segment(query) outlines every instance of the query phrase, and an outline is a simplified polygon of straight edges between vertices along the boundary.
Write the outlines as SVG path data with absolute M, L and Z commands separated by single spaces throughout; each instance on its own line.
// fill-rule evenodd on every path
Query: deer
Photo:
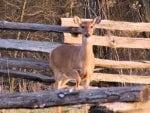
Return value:
M 81 45 L 65 44 L 63 44 L 57 47 L 50 53 L 49 58 L 49 64 L 53 72 L 55 80 L 55 88 L 58 89 L 62 88 L 69 80 L 74 79 L 76 82 L 76 88 L 79 88 L 80 85 L 83 81 L 83 87 L 88 90 L 90 81 L 90 76 L 92 75 L 95 65 L 93 49 L 92 37 L 91 37 L 94 31 L 95 25 L 100 23 L 101 19 L 100 17 L 97 17 L 91 21 L 83 21 L 77 16 L 75 16 L 73 20 L 75 24 L 76 24 L 79 26 L 78 28 L 82 35 L 82 41 Z

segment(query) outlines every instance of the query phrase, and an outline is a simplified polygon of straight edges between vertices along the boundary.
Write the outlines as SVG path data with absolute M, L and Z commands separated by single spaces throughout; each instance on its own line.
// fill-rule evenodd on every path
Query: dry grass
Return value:
M 43 109 L 6 109 L 0 110 L 0 113 L 56 113 L 55 109 L 56 110 L 55 108 L 45 108 Z M 83 113 L 83 110 L 81 109 L 69 107 L 63 107 L 63 113 Z

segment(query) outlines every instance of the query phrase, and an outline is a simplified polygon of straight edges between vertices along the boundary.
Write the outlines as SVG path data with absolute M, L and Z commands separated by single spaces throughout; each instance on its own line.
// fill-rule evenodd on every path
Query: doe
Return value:
M 101 20 L 101 18 L 99 17 L 97 17 L 91 21 L 82 21 L 79 17 L 75 16 L 74 19 L 74 23 L 79 25 L 79 28 L 82 34 L 82 44 L 80 45 L 78 45 L 64 44 L 56 48 L 51 52 L 49 60 L 49 64 L 53 71 L 56 83 L 55 84 L 55 88 L 57 89 L 61 88 L 71 79 L 75 79 L 76 81 L 76 88 L 78 88 L 82 80 L 83 82 L 84 88 L 86 88 L 86 90 L 89 86 L 90 78 L 90 76 L 93 72 L 95 64 L 93 51 L 93 47 L 91 35 L 92 35 L 95 27 L 95 24 L 99 24 Z M 61 113 L 61 107 L 57 107 L 57 113 Z M 85 108 L 85 113 L 87 113 L 87 107 L 85 104 L 84 110 Z
M 55 88 L 60 89 L 58 88 L 62 88 L 70 79 L 75 79 L 76 81 L 76 87 L 78 88 L 81 82 L 83 81 L 83 84 L 84 88 L 88 88 L 90 80 L 90 76 L 93 72 L 95 64 L 94 61 L 94 56 L 92 46 L 93 48 L 92 40 L 91 36 L 92 36 L 95 26 L 95 24 L 99 24 L 101 20 L 101 18 L 99 17 L 97 17 L 91 21 L 82 21 L 79 17 L 75 16 L 74 19 L 74 23 L 79 25 L 79 30 L 81 31 L 82 35 L 82 44 L 80 45 L 64 44 L 56 48 L 51 52 L 49 60 L 49 64 L 53 71 L 56 83 L 55 84 Z

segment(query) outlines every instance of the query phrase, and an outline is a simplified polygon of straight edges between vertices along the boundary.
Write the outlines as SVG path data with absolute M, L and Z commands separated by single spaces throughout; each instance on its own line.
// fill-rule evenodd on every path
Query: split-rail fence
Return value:
M 74 91 L 67 89 L 58 90 L 52 91 L 47 91 L 30 93 L 0 94 L 0 108 L 39 108 L 64 105 L 80 104 L 89 103 L 98 103 L 121 102 L 139 102 L 143 101 L 149 104 L 150 94 L 150 86 L 149 88 L 150 80 L 150 75 L 133 75 L 115 74 L 95 72 L 91 77 L 91 81 L 95 80 L 97 81 L 112 82 L 131 83 L 136 84 L 136 86 L 128 87 L 115 87 L 95 89 Z M 81 43 L 81 34 L 76 37 L 71 33 L 80 33 L 77 26 L 73 22 L 72 18 L 61 18 L 61 25 L 51 25 L 31 23 L 24 23 L 14 22 L 0 21 L 0 30 L 11 30 L 28 31 L 57 32 L 64 32 L 64 43 L 72 43 L 77 44 Z M 93 35 L 93 45 L 102 46 L 113 48 L 128 48 L 135 49 L 133 48 L 140 49 L 150 49 L 150 38 L 136 37 L 133 38 L 125 36 L 124 37 L 109 35 L 103 36 Z M 55 48 L 62 44 L 58 43 L 26 40 L 4 39 L 0 39 L 0 49 L 8 50 L 29 51 L 33 51 L 40 52 L 49 53 Z M 138 23 L 118 21 L 103 20 L 100 24 L 96 26 L 97 29 L 114 30 L 126 31 L 135 32 L 150 32 L 150 23 L 144 23 L 140 22 Z M 114 60 L 104 59 L 95 58 L 96 67 L 106 68 L 121 69 L 141 69 L 150 70 L 150 60 L 126 61 L 118 61 Z M 42 60 L 38 60 L 27 58 L 23 59 L 13 58 L 4 58 L 0 57 L 0 65 L 7 68 L 8 66 L 13 67 L 25 68 L 38 69 L 49 71 L 48 61 Z M 55 83 L 53 76 L 48 76 L 40 74 L 41 73 L 37 74 L 29 72 L 23 72 L 5 69 L 0 69 L 0 76 L 8 77 L 8 72 L 10 77 L 23 78 L 28 79 L 35 80 L 47 83 Z M 88 22 L 91 19 L 87 19 Z

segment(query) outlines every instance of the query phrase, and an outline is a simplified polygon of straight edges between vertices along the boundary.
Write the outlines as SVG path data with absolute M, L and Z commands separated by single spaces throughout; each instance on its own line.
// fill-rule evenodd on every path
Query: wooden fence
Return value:
M 0 27 L 1 29 L 10 30 L 18 30 L 35 31 L 40 30 L 38 31 L 43 31 L 64 32 L 71 32 L 71 33 L 75 32 L 79 32 L 74 23 L 73 25 L 73 20 L 68 18 L 62 18 L 62 27 L 61 27 L 57 25 L 45 25 L 39 24 L 21 23 L 11 22 L 1 21 L 0 23 Z M 133 48 L 146 49 L 150 49 L 150 38 L 135 38 L 137 37 L 132 38 L 128 37 L 108 36 L 98 36 L 94 35 L 93 38 L 94 38 L 93 43 L 95 45 L 111 47 L 116 48 Z M 55 43 L 44 42 L 21 40 L 5 39 L 1 39 L 0 42 L 0 48 L 11 49 L 22 50 L 31 51 L 46 52 L 50 52 L 56 47 L 60 45 L 61 44 Z M 138 61 L 118 61 L 102 59 L 95 58 L 96 67 L 97 66 L 108 68 L 123 69 L 150 69 L 150 61 L 142 61 L 144 60 Z M 122 82 L 133 83 L 146 84 L 150 84 L 150 78 L 149 76 L 139 75 L 141 76 L 135 75 L 126 75 L 124 76 L 116 74 L 99 73 L 95 73 L 92 79 L 98 79 L 102 81 Z M 124 30 L 133 31 L 144 32 L 142 31 L 150 32 L 150 23 L 141 23 L 121 22 L 117 22 L 113 21 L 103 20 L 100 25 L 95 26 L 99 28 L 115 30 Z M 67 43 L 80 43 L 81 41 L 81 37 L 75 38 L 69 33 L 64 33 L 65 38 L 64 42 Z M 73 26 L 71 27 L 67 27 L 67 25 Z M 118 78 L 120 79 L 115 79 Z
M 18 108 L 18 107 L 29 108 L 45 107 L 61 105 L 66 105 L 83 103 L 94 103 L 100 101 L 105 103 L 114 101 L 142 101 L 149 100 L 150 97 L 149 92 L 149 85 L 148 88 L 142 87 L 137 87 L 113 88 L 116 95 L 118 90 L 123 93 L 118 93 L 117 98 L 113 98 L 109 100 L 102 101 L 103 97 L 108 96 L 108 90 L 112 90 L 112 88 L 108 89 L 104 88 L 90 91 L 94 93 L 87 94 L 88 91 L 77 91 L 73 92 L 61 90 L 62 91 L 57 91 L 49 95 L 55 95 L 55 100 L 61 101 L 61 103 L 54 103 L 51 101 L 40 103 L 40 100 L 37 99 L 38 93 L 26 94 L 28 93 L 22 94 L 12 95 L 14 100 L 12 100 L 14 103 L 8 106 L 8 108 Z M 69 18 L 61 18 L 62 24 L 61 26 L 57 25 L 46 25 L 42 24 L 24 23 L 0 21 L 0 30 L 14 30 L 33 31 L 60 32 L 64 32 L 64 43 L 81 43 L 81 35 L 75 38 L 69 33 L 80 33 L 80 32 L 75 24 L 73 24 L 73 20 Z M 150 38 L 137 38 L 113 36 L 99 36 L 93 35 L 93 45 L 103 46 L 115 48 L 127 48 L 150 49 Z M 44 42 L 38 41 L 19 40 L 11 39 L 0 39 L 0 48 L 3 49 L 29 51 L 43 52 L 48 53 L 61 44 L 57 43 Z M 150 84 L 150 76 L 138 75 L 126 75 L 118 74 L 98 73 L 94 73 L 91 78 L 91 80 L 98 80 L 102 81 L 130 83 L 143 84 Z M 102 20 L 100 24 L 95 27 L 98 28 L 112 30 L 120 30 L 138 32 L 150 32 L 150 23 L 140 23 L 122 22 L 106 20 Z M 97 66 L 104 68 L 125 69 L 145 69 L 150 70 L 150 61 L 120 61 L 110 60 L 95 58 L 96 67 Z M 49 71 L 48 61 L 31 59 L 28 58 L 24 59 L 0 58 L 0 62 L 1 66 L 5 67 L 9 66 L 14 67 L 22 67 L 26 68 L 39 69 Z M 9 76 L 14 77 L 19 77 L 29 79 L 36 80 L 49 83 L 54 83 L 55 80 L 51 77 L 45 75 L 26 72 L 22 72 L 11 70 L 9 72 Z M 24 103 L 19 103 L 16 106 L 16 100 L 18 95 L 20 99 L 29 98 L 29 100 L 36 100 L 36 102 L 32 103 L 28 101 L 25 106 Z M 0 76 L 7 76 L 8 70 L 0 69 Z M 3 101 L 0 101 L 0 108 L 7 108 L 7 107 L 8 103 L 3 103 Z M 4 99 L 4 97 L 8 99 L 12 98 L 9 93 L 6 95 L 1 95 L 0 98 Z M 68 97 L 65 95 L 71 95 L 74 100 L 66 101 Z M 48 98 L 49 92 L 39 92 Z M 75 97 L 81 95 L 81 102 L 75 100 Z M 85 99 L 87 95 L 93 95 L 90 99 Z M 130 92 L 130 94 L 124 94 L 124 98 L 120 95 L 126 92 Z M 105 92 L 98 95 L 97 91 L 101 91 Z M 134 95 L 135 98 L 129 98 L 129 95 Z M 109 96 L 114 95 L 114 93 L 110 91 Z M 30 98 L 30 97 L 34 96 L 36 99 Z M 97 100 L 93 99 L 97 97 Z M 49 98 L 50 101 L 53 98 Z M 85 100 L 90 100 L 86 102 Z M 98 98 L 101 96 L 101 99 Z M 87 21 L 89 20 L 91 19 L 87 19 Z M 63 99 L 63 103 L 61 99 Z M 102 94 L 107 94 L 104 96 L 105 95 Z

